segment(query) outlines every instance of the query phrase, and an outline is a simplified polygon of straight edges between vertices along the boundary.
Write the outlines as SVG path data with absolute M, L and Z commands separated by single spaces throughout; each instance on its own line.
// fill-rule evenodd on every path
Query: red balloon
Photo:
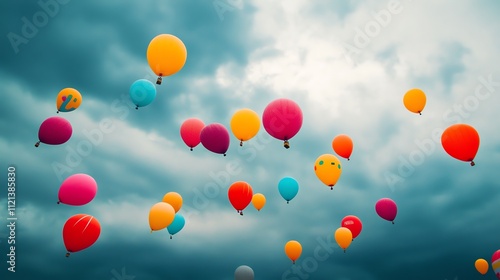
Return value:
M 68 253 L 66 254 L 67 258 L 71 253 L 80 251 L 89 247 L 94 244 L 97 240 L 100 234 L 101 230 L 100 224 L 96 218 L 90 215 L 84 214 L 78 214 L 69 218 L 64 225 L 63 230 L 63 240 Z
M 72 127 L 69 121 L 61 117 L 56 116 L 50 117 L 43 121 L 39 129 L 38 135 L 39 141 L 35 144 L 35 148 L 39 146 L 40 142 L 51 145 L 59 145 L 64 143 L 68 141 L 72 134 Z
M 185 120 L 182 124 L 180 128 L 180 133 L 181 137 L 184 142 L 190 148 L 191 152 L 195 146 L 196 147 L 200 142 L 200 134 L 205 125 L 202 120 L 195 118 L 192 118 Z
M 480 140 L 478 132 L 471 126 L 466 124 L 455 124 L 448 127 L 443 133 L 441 137 L 441 142 L 444 149 L 449 155 L 459 160 L 470 162 L 471 166 L 475 165 L 474 161 L 473 161 L 479 148 Z
M 233 207 L 243 216 L 243 211 L 250 203 L 252 199 L 253 193 L 251 186 L 247 183 L 243 181 L 237 181 L 232 184 L 229 188 L 228 193 L 229 200 Z
M 362 224 L 361 220 L 357 217 L 353 215 L 348 215 L 343 218 L 341 222 L 341 227 L 343 227 L 347 228 L 351 231 L 353 239 L 357 237 L 360 233 L 362 229 Z

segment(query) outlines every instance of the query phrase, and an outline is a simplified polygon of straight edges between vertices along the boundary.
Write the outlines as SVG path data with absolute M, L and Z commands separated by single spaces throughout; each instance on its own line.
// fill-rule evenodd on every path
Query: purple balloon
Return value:
M 200 140 L 203 146 L 208 150 L 212 152 L 226 155 L 225 154 L 229 147 L 230 140 L 230 136 L 228 131 L 225 126 L 219 123 L 213 123 L 206 126 L 201 130 L 200 135 Z
M 379 200 L 378 200 L 375 206 L 375 209 L 378 215 L 382 218 L 386 220 L 391 221 L 394 225 L 394 219 L 396 218 L 397 212 L 397 207 L 396 203 L 392 200 L 388 198 L 383 198 Z
M 303 118 L 302 112 L 298 104 L 291 100 L 283 98 L 279 98 L 269 103 L 264 110 L 262 118 L 263 125 L 266 131 L 273 137 L 280 140 L 284 140 L 286 142 L 297 134 L 302 126 Z M 288 144 L 284 146 L 288 149 Z
M 50 117 L 45 120 L 40 126 L 38 134 L 39 141 L 35 145 L 37 148 L 40 142 L 51 145 L 57 145 L 62 144 L 68 141 L 72 134 L 72 127 L 69 121 L 61 117 L 55 116 L 54 117 Z

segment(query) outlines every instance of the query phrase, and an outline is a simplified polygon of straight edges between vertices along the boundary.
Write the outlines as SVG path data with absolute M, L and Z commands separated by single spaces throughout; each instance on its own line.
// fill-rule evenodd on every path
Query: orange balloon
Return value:
M 165 202 L 171 205 L 174 209 L 175 213 L 177 213 L 180 209 L 182 207 L 183 201 L 182 197 L 179 193 L 175 192 L 169 192 L 165 194 L 162 200 L 162 202 Z
M 332 147 L 335 152 L 336 153 L 340 156 L 349 160 L 352 153 L 353 147 L 353 142 L 351 138 L 347 135 L 343 134 L 340 134 L 335 137 L 332 142 Z
M 403 98 L 403 102 L 405 107 L 410 111 L 414 113 L 419 113 L 420 115 L 424 108 L 426 104 L 426 95 L 421 89 L 415 88 L 406 92 Z
M 475 267 L 477 271 L 483 275 L 484 275 L 488 272 L 489 266 L 488 262 L 484 259 L 480 258 L 475 261 Z
M 155 74 L 160 77 L 156 84 L 161 84 L 161 77 L 173 75 L 182 69 L 187 59 L 187 51 L 183 42 L 176 36 L 169 34 L 160 34 L 152 39 L 147 49 L 147 60 L 150 67 Z
M 295 262 L 300 256 L 302 252 L 302 248 L 301 244 L 297 241 L 293 240 L 289 240 L 285 245 L 285 252 L 287 256 L 291 259 L 294 264 L 295 264 Z
M 480 140 L 478 132 L 471 126 L 466 124 L 455 124 L 448 127 L 443 133 L 441 137 L 441 142 L 444 149 L 449 155 L 459 160 L 470 162 L 471 166 L 475 165 L 474 161 L 473 161 L 479 148 Z

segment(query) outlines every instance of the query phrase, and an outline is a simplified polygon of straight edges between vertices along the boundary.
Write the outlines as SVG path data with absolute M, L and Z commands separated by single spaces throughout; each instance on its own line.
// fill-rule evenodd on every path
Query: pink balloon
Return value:
M 97 184 L 93 177 L 86 174 L 74 174 L 64 180 L 60 187 L 58 196 L 59 198 L 58 204 L 62 203 L 75 206 L 79 206 L 84 205 L 88 203 L 93 200 L 97 192 Z
M 303 119 L 302 112 L 298 104 L 291 100 L 283 98 L 277 99 L 269 103 L 264 110 L 262 120 L 265 130 L 272 136 L 277 139 L 285 141 L 285 147 L 288 148 L 288 140 L 295 136 L 299 131 L 302 125 Z
M 195 146 L 196 147 L 200 142 L 200 134 L 205 125 L 202 120 L 195 118 L 192 118 L 185 120 L 182 124 L 180 129 L 180 133 L 181 137 L 184 142 L 190 148 L 191 152 Z
M 39 129 L 38 135 L 39 141 L 34 145 L 37 147 L 39 146 L 40 142 L 51 145 L 57 145 L 62 144 L 68 141 L 72 134 L 72 127 L 69 121 L 61 117 L 56 116 L 50 117 L 43 121 Z
M 388 198 L 382 198 L 376 202 L 375 209 L 378 215 L 382 218 L 386 220 L 391 221 L 394 225 L 394 219 L 396 218 L 397 212 L 397 207 L 396 203 L 392 200 Z
M 224 154 L 224 156 L 229 147 L 230 139 L 229 133 L 225 126 L 219 123 L 214 123 L 206 126 L 202 129 L 200 135 L 200 139 L 202 144 L 206 149 L 215 153 Z

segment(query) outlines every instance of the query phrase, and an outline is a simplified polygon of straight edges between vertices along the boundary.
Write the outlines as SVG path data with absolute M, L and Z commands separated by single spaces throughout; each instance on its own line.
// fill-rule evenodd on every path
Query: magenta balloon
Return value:
M 59 202 L 57 203 L 62 203 L 75 206 L 79 206 L 84 205 L 88 203 L 93 200 L 97 192 L 97 184 L 93 177 L 86 174 L 74 174 L 64 180 L 60 187 L 58 196 Z
M 187 146 L 190 147 L 191 151 L 200 143 L 200 134 L 205 125 L 202 120 L 195 118 L 191 118 L 186 120 L 182 123 L 180 130 L 180 134 L 182 139 Z
M 57 145 L 62 144 L 68 141 L 72 134 L 72 127 L 69 121 L 61 117 L 55 116 L 54 117 L 50 117 L 45 120 L 40 126 L 38 134 L 39 141 L 46 144 L 53 145 Z
M 224 154 L 224 156 L 229 147 L 230 139 L 229 133 L 225 126 L 219 123 L 215 123 L 205 126 L 201 131 L 200 136 L 200 140 L 202 144 L 206 149 L 215 153 Z
M 298 104 L 291 100 L 283 98 L 277 99 L 269 103 L 264 110 L 262 120 L 265 130 L 273 137 L 280 140 L 289 140 L 297 134 L 302 126 L 303 118 L 302 112 Z
M 389 221 L 393 222 L 396 217 L 397 213 L 397 207 L 396 203 L 392 200 L 388 198 L 383 198 L 379 200 L 378 200 L 375 206 L 375 209 L 378 215 L 382 218 Z

